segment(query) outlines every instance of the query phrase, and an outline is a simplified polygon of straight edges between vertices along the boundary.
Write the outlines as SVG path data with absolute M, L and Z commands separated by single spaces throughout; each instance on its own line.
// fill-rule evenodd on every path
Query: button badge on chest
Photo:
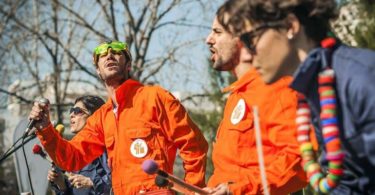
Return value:
M 232 124 L 235 125 L 240 122 L 243 118 L 245 114 L 246 106 L 245 108 L 245 103 L 244 99 L 240 99 L 235 107 L 232 112 L 231 117 L 230 119 Z
M 148 151 L 148 147 L 146 142 L 142 139 L 137 139 L 133 141 L 130 147 L 130 151 L 133 156 L 137 158 L 142 158 L 146 156 Z

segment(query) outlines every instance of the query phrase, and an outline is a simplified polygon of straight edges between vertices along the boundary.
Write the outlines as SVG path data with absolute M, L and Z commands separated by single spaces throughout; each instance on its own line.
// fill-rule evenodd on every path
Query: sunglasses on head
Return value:
M 89 113 L 88 113 L 81 108 L 79 107 L 74 107 L 70 108 L 70 114 L 74 113 L 76 115 L 80 115 L 85 114 L 89 115 Z
M 259 26 L 250 31 L 248 31 L 240 35 L 239 37 L 241 41 L 246 47 L 250 52 L 255 53 L 256 47 L 256 43 L 254 43 L 254 38 L 258 37 L 256 36 L 261 36 L 267 29 L 274 28 L 282 28 L 287 26 L 283 23 L 277 22 L 275 23 L 266 23 Z
M 123 51 L 126 50 L 127 50 L 127 44 L 119 41 L 108 41 L 110 42 L 103 43 L 98 46 L 94 49 L 94 54 L 97 56 L 104 56 L 108 54 L 108 49 L 111 48 L 112 53 L 119 54 Z

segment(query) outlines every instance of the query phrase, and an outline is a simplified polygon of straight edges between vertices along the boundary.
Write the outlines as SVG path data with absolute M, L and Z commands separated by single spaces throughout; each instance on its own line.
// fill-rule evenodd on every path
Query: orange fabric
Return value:
M 205 178 L 206 155 L 208 144 L 198 128 L 190 119 L 182 105 L 168 92 L 159 87 L 145 86 L 133 80 L 126 80 L 116 91 L 116 97 L 119 104 L 117 118 L 114 113 L 111 99 L 89 118 L 85 127 L 70 142 L 61 138 L 51 125 L 37 134 L 39 138 L 54 162 L 63 169 L 69 171 L 78 170 L 102 154 L 105 148 L 108 152 L 109 166 L 112 170 L 112 184 L 115 194 L 136 194 L 142 191 L 150 191 L 158 188 L 154 183 L 155 175 L 147 175 L 141 168 L 142 162 L 147 159 L 153 159 L 158 163 L 159 168 L 169 173 L 173 173 L 173 166 L 177 148 L 183 161 L 185 172 L 185 181 L 191 184 L 203 187 Z M 144 158 L 135 158 L 130 151 L 131 143 L 138 138 L 147 142 L 148 152 Z
M 208 187 L 213 187 L 221 183 L 234 182 L 228 186 L 234 194 L 262 194 L 262 186 L 257 155 L 252 106 L 258 106 L 263 149 L 267 180 L 271 194 L 287 194 L 298 190 L 307 185 L 307 181 L 304 171 L 300 165 L 301 157 L 300 159 L 299 146 L 296 137 L 296 128 L 295 123 L 297 103 L 297 97 L 295 92 L 288 88 L 291 78 L 284 78 L 271 85 L 266 85 L 261 79 L 255 69 L 251 69 L 240 79 L 225 89 L 223 91 L 231 91 L 225 107 L 223 119 L 218 130 L 212 154 L 214 166 L 214 172 L 208 183 Z M 244 111 L 244 116 L 238 123 L 231 119 L 233 112 L 241 98 L 246 104 Z M 237 109 L 237 117 L 239 110 L 242 109 Z

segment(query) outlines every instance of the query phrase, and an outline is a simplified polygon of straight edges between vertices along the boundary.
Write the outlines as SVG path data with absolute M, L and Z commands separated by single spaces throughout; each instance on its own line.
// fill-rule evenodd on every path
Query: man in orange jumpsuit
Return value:
M 38 121 L 34 126 L 39 130 L 37 134 L 46 150 L 56 164 L 65 170 L 70 171 L 78 170 L 101 155 L 104 150 L 108 151 L 108 164 L 112 171 L 112 186 L 115 194 L 140 194 L 159 190 L 154 183 L 155 176 L 147 175 L 141 168 L 142 162 L 146 159 L 152 159 L 156 161 L 161 169 L 169 173 L 173 173 L 173 166 L 177 148 L 183 161 L 185 172 L 185 181 L 191 184 L 203 187 L 205 183 L 206 154 L 208 145 L 200 131 L 190 119 L 182 105 L 169 93 L 160 87 L 152 86 L 145 86 L 138 82 L 129 78 L 129 73 L 131 62 L 131 55 L 125 43 L 115 41 L 102 44 L 94 50 L 94 62 L 96 66 L 97 73 L 104 83 L 108 93 L 109 100 L 87 120 L 87 126 L 70 141 L 65 140 L 53 129 L 49 117 L 48 107 L 35 103 L 29 117 Z
M 217 132 L 216 141 L 213 145 L 212 155 L 214 166 L 214 172 L 209 181 L 206 190 L 212 194 L 260 194 L 264 193 L 262 186 L 257 154 L 253 110 L 252 106 L 257 106 L 259 111 L 261 137 L 263 145 L 264 163 L 268 186 L 271 194 L 286 194 L 300 190 L 307 185 L 305 174 L 300 164 L 299 147 L 296 137 L 296 130 L 295 121 L 297 101 L 296 93 L 288 88 L 291 78 L 284 78 L 272 85 L 266 85 L 251 64 L 251 55 L 243 47 L 238 38 L 226 31 L 215 17 L 211 31 L 206 40 L 212 54 L 213 68 L 220 71 L 231 71 L 238 80 L 223 90 L 230 93 L 225 107 L 223 119 Z

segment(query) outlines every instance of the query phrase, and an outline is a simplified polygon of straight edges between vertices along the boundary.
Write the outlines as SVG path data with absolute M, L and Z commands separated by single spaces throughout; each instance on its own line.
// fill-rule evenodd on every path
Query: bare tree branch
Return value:
M 62 3 L 58 1 L 57 2 L 62 8 L 66 10 L 72 14 L 76 17 L 82 22 L 83 26 L 95 33 L 95 34 L 99 36 L 103 39 L 108 39 L 106 40 L 111 39 L 104 34 L 97 30 L 93 28 L 91 24 L 90 24 L 82 17 L 76 12 L 68 7 Z
M 193 94 L 186 97 L 180 100 L 181 103 L 183 103 L 187 101 L 191 101 L 195 98 L 198 97 L 202 98 L 209 97 L 209 94 L 205 93 L 203 94 Z
M 11 96 L 15 97 L 21 101 L 22 102 L 28 103 L 29 104 L 33 102 L 32 100 L 25 99 L 24 97 L 20 96 L 13 92 L 10 92 L 4 89 L 0 88 L 0 92 L 4 93 Z
M 114 11 L 114 5 L 113 0 L 110 0 L 110 9 L 111 19 L 111 23 L 110 23 L 112 28 L 113 34 L 116 40 L 120 40 L 119 39 L 116 27 L 116 23 Z

